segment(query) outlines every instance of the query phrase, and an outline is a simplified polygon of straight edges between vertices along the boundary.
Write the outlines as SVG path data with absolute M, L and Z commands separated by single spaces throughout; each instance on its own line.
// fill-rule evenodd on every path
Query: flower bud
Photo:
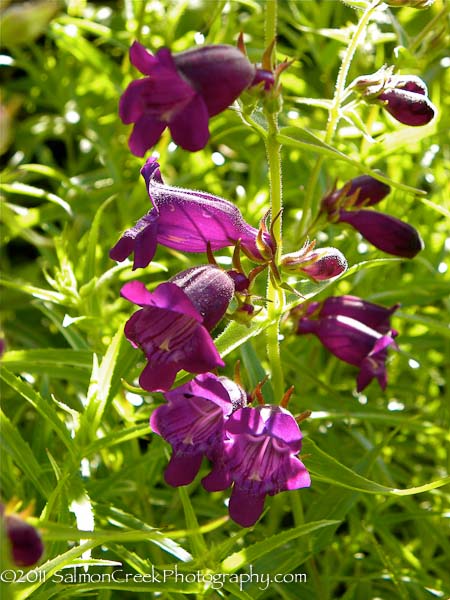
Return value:
M 0 502 L 0 512 L 5 530 L 6 536 L 9 542 L 10 546 L 12 562 L 19 567 L 28 567 L 37 563 L 43 554 L 44 548 L 40 534 L 36 528 L 26 522 L 21 516 L 28 512 L 28 508 L 20 514 L 12 514 L 9 510 L 8 505 L 4 505 Z
M 348 264 L 346 259 L 342 253 L 335 248 L 329 247 L 315 250 L 305 253 L 303 249 L 297 252 L 284 255 L 281 259 L 281 270 L 291 273 L 302 273 L 317 282 L 330 279 L 338 276 L 347 270 Z
M 424 245 L 422 240 L 417 230 L 407 223 L 389 215 L 370 210 L 365 210 L 347 211 L 341 210 L 339 213 L 339 221 L 347 223 L 360 232 L 362 236 L 379 249 L 389 254 L 406 258 L 413 258 L 423 249 Z
M 351 180 L 345 184 L 342 188 L 335 190 L 328 194 L 322 199 L 321 210 L 327 213 L 332 221 L 338 214 L 338 209 L 344 209 L 359 208 L 365 206 L 371 206 L 377 204 L 387 196 L 390 192 L 390 187 L 386 184 L 368 175 L 362 175 Z

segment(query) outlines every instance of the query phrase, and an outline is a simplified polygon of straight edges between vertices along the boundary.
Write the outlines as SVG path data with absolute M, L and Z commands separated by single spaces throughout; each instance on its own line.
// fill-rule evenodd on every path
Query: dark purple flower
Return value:
M 255 524 L 262 513 L 266 494 L 274 495 L 280 492 L 310 486 L 310 476 L 304 465 L 296 456 L 300 452 L 302 435 L 298 425 L 293 416 L 281 406 L 263 406 L 242 408 L 230 415 L 225 424 L 226 440 L 223 447 L 222 460 L 216 459 L 213 471 L 201 481 L 208 491 L 224 490 L 233 482 L 233 488 L 229 504 L 230 517 L 242 527 L 249 527 Z
M 40 534 L 35 527 L 27 523 L 18 515 L 8 513 L 3 504 L 0 503 L 0 514 L 2 518 L 7 537 L 9 541 L 13 563 L 19 567 L 28 567 L 37 563 L 43 554 L 44 548 Z
M 394 312 L 398 309 L 399 303 L 389 308 L 366 301 L 358 297 L 350 295 L 345 295 L 341 296 L 334 296 L 326 298 L 323 302 L 315 302 L 308 306 L 308 317 L 314 313 L 318 318 L 322 318 L 332 316 L 343 316 L 350 317 L 383 334 L 391 332 L 390 322 L 390 318 Z
M 215 267 L 209 266 L 194 268 L 180 274 L 171 281 L 159 285 L 154 292 L 149 292 L 141 282 L 135 281 L 125 284 L 121 290 L 121 296 L 143 308 L 133 314 L 125 326 L 125 335 L 132 345 L 142 349 L 148 361 L 139 379 L 142 388 L 148 391 L 166 391 L 171 387 L 178 371 L 182 369 L 195 373 L 204 373 L 224 364 L 217 351 L 208 330 L 212 328 L 223 316 L 233 295 L 234 286 L 232 281 L 225 272 Z M 202 276 L 196 277 L 196 268 Z
M 339 222 L 343 222 L 347 223 L 357 230 L 366 239 L 376 247 L 385 252 L 393 255 L 408 258 L 412 258 L 418 254 L 424 247 L 423 241 L 416 229 L 407 223 L 389 215 L 371 210 L 361 210 L 349 211 L 339 210 Z
M 164 129 L 168 126 L 175 142 L 183 148 L 190 151 L 198 151 L 207 144 L 209 138 L 208 119 L 224 110 L 252 83 L 255 76 L 255 68 L 237 48 L 226 45 L 205 46 L 174 55 L 166 48 L 162 48 L 153 56 L 139 42 L 134 42 L 130 49 L 130 59 L 133 65 L 147 77 L 131 82 L 121 97 L 119 107 L 119 116 L 125 124 L 134 123 L 133 131 L 129 140 L 130 149 L 136 156 L 141 156 L 158 141 Z
M 351 180 L 345 184 L 342 188 L 335 190 L 323 198 L 322 203 L 322 210 L 333 215 L 339 208 L 349 209 L 375 205 L 385 198 L 389 194 L 390 190 L 389 186 L 368 175 L 362 175 Z
M 319 318 L 315 320 L 304 317 L 299 320 L 297 330 L 299 335 L 310 333 L 316 335 L 327 349 L 340 359 L 361 369 L 357 379 L 357 389 L 359 393 L 370 383 L 373 378 L 377 379 L 383 391 L 387 384 L 387 379 L 385 363 L 387 356 L 387 348 L 391 345 L 396 346 L 394 339 L 396 332 L 382 333 L 368 326 L 361 321 L 344 315 L 328 316 L 323 316 L 319 314 Z M 385 324 L 380 326 L 385 332 Z M 358 309 L 354 314 L 358 314 Z
M 138 221 L 136 225 L 125 232 L 110 252 L 110 256 L 113 260 L 122 261 L 134 252 L 134 269 L 146 267 L 153 258 L 158 243 L 180 251 L 197 253 L 206 251 L 209 243 L 212 251 L 235 245 L 239 239 L 244 254 L 257 261 L 264 260 L 257 245 L 258 230 L 245 222 L 238 208 L 224 199 L 202 192 L 178 188 L 164 184 L 160 174 L 159 165 L 154 158 L 149 158 L 141 171 L 146 183 L 148 193 L 154 208 Z M 271 250 L 272 246 L 269 233 L 263 233 L 263 240 Z
M 246 404 L 246 396 L 242 389 L 233 381 L 209 373 L 199 376 L 185 385 L 178 387 L 164 395 L 168 403 L 159 407 L 153 412 L 150 422 L 152 430 L 171 444 L 173 451 L 169 464 L 165 472 L 165 479 L 168 484 L 174 486 L 186 485 L 192 482 L 199 470 L 204 455 L 212 461 L 222 451 L 225 419 L 235 410 Z
M 375 73 L 357 78 L 352 85 L 353 89 L 361 94 L 366 102 L 380 104 L 398 121 L 409 126 L 421 126 L 430 122 L 436 114 L 436 109 L 428 97 L 427 85 L 419 77 L 411 75 L 392 75 L 393 68 L 384 67 Z
M 326 248 L 312 249 L 304 248 L 297 252 L 283 255 L 281 259 L 281 267 L 283 271 L 294 273 L 302 273 L 317 282 L 330 279 L 339 276 L 347 270 L 348 264 L 346 258 L 337 248 L 328 247 Z

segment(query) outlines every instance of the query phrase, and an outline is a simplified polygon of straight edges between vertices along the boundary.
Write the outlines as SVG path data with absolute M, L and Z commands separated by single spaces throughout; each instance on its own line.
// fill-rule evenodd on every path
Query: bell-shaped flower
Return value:
M 121 296 L 143 308 L 131 316 L 125 326 L 125 335 L 132 345 L 142 349 L 147 359 L 147 364 L 139 379 L 141 387 L 148 391 L 166 391 L 171 387 L 178 372 L 182 369 L 195 373 L 204 373 L 224 364 L 214 344 L 209 332 L 223 316 L 234 293 L 234 284 L 227 274 L 214 266 L 208 265 L 203 267 L 193 268 L 177 276 L 171 281 L 159 285 L 153 292 L 149 292 L 141 282 L 133 281 L 124 285 L 121 290 Z M 195 276 L 197 268 L 200 276 Z
M 129 142 L 129 146 L 134 155 L 141 156 L 158 141 L 164 129 L 169 126 L 174 142 L 189 151 L 197 151 L 206 146 L 210 135 L 208 125 L 209 118 L 225 110 L 252 82 L 255 77 L 256 69 L 242 52 L 233 46 L 225 45 L 217 45 L 205 46 L 173 55 L 168 48 L 162 48 L 154 56 L 138 42 L 134 42 L 130 50 L 130 61 L 145 77 L 131 82 L 121 97 L 119 107 L 119 116 L 125 124 L 135 123 Z
M 357 391 L 362 391 L 375 377 L 384 391 L 387 384 L 387 379 L 385 363 L 387 356 L 387 347 L 392 346 L 396 347 L 394 339 L 396 332 L 382 333 L 368 326 L 361 321 L 351 317 L 337 314 L 332 316 L 320 316 L 317 320 L 304 317 L 298 321 L 297 333 L 301 335 L 311 333 L 317 336 L 323 345 L 339 359 L 360 369 L 357 381 Z M 386 326 L 382 325 L 382 331 Z
M 40 534 L 37 529 L 28 523 L 22 518 L 20 513 L 16 514 L 9 511 L 8 505 L 4 505 L 0 503 L 0 527 L 5 530 L 6 538 L 9 543 L 12 562 L 19 567 L 29 567 L 37 563 L 41 557 L 44 551 L 44 546 Z M 24 510 L 22 515 L 28 514 L 28 510 Z
M 379 249 L 389 254 L 406 258 L 414 258 L 424 247 L 423 241 L 417 230 L 409 224 L 399 219 L 389 215 L 366 209 L 349 211 L 339 210 L 339 222 L 344 222 L 349 224 L 355 229 L 367 240 Z
M 321 302 L 314 302 L 309 305 L 306 313 L 310 318 L 313 314 L 318 318 L 323 318 L 333 316 L 346 316 L 356 320 L 373 329 L 383 334 L 388 333 L 393 331 L 390 326 L 390 318 L 400 305 L 396 304 L 389 308 L 373 303 L 364 300 L 356 296 L 348 295 L 342 296 L 332 296 L 327 298 Z
M 390 192 L 390 187 L 386 184 L 368 175 L 362 175 L 347 182 L 342 188 L 334 190 L 322 199 L 321 207 L 322 211 L 334 215 L 340 208 L 345 209 L 358 208 L 375 205 L 385 198 Z
M 217 458 L 212 472 L 201 481 L 208 491 L 222 490 L 233 484 L 229 505 L 230 516 L 235 522 L 244 527 L 249 527 L 255 524 L 262 513 L 266 494 L 273 495 L 283 491 L 297 489 L 310 486 L 311 480 L 308 472 L 297 456 L 301 448 L 302 434 L 297 423 L 291 413 L 279 406 L 266 405 L 255 407 L 244 407 L 232 413 L 225 423 L 225 431 L 226 439 L 221 460 Z
M 257 244 L 258 230 L 246 223 L 237 207 L 227 200 L 202 192 L 179 188 L 165 184 L 161 177 L 159 165 L 154 158 L 149 158 L 141 171 L 146 183 L 149 196 L 154 208 L 138 221 L 136 225 L 125 232 L 110 252 L 110 256 L 113 260 L 122 261 L 134 252 L 134 269 L 146 267 L 153 258 L 158 244 L 184 252 L 200 253 L 207 252 L 209 244 L 212 251 L 235 245 L 240 239 L 240 247 L 247 256 L 256 261 L 264 261 Z M 263 241 L 270 249 L 272 245 L 269 233 L 262 233 Z
M 211 460 L 221 454 L 224 438 L 224 426 L 226 418 L 234 411 L 246 404 L 246 395 L 236 383 L 224 377 L 218 377 L 211 373 L 198 376 L 190 382 L 164 394 L 168 403 L 158 407 L 152 414 L 150 422 L 152 430 L 171 444 L 173 451 L 170 461 L 165 471 L 165 479 L 168 484 L 174 486 L 186 485 L 192 482 L 199 470 L 204 456 Z

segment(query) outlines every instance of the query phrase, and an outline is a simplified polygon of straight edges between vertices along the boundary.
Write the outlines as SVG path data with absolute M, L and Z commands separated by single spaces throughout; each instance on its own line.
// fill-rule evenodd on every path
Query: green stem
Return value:
M 265 111 L 268 127 L 267 135 L 265 141 L 269 172 L 272 231 L 277 246 L 277 250 L 274 259 L 275 264 L 278 264 L 282 249 L 282 182 L 281 159 L 281 145 L 277 139 L 278 129 L 278 113 L 273 111 L 272 106 Z M 283 311 L 285 300 L 283 291 L 275 285 L 269 273 L 267 290 L 268 304 L 268 319 L 274 322 L 266 330 L 267 353 L 271 369 L 271 381 L 275 399 L 281 400 L 284 393 L 284 378 L 281 360 L 279 342 L 279 324 L 281 315 Z M 265 40 L 267 46 L 276 38 L 277 10 L 277 0 L 267 0 L 266 7 Z
M 345 52 L 337 78 L 333 100 L 330 109 L 324 142 L 331 144 L 337 125 L 340 119 L 341 105 L 345 94 L 346 80 L 353 58 L 361 37 L 370 19 L 382 0 L 374 0 L 364 12 L 358 24 L 354 34 Z M 321 169 L 325 158 L 321 156 L 316 163 L 309 179 L 305 194 L 305 202 L 302 217 L 300 224 L 301 240 L 306 236 L 312 216 L 312 207 L 315 190 Z

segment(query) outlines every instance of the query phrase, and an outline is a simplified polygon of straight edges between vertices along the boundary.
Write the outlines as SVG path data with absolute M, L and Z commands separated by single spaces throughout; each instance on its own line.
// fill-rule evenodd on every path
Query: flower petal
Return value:
M 186 150 L 193 152 L 197 151 L 205 147 L 209 139 L 208 114 L 205 103 L 200 95 L 196 94 L 188 104 L 181 110 L 177 111 L 169 121 L 169 126 L 174 142 Z
M 137 41 L 135 41 L 130 48 L 129 54 L 130 58 L 130 61 L 133 65 L 136 68 L 145 75 L 151 75 L 155 67 L 159 60 L 151 54 L 144 46 Z
M 139 118 L 135 124 L 131 135 L 128 142 L 131 152 L 137 156 L 144 157 L 145 152 L 156 144 L 165 128 L 167 124 L 152 115 L 144 114 Z
M 187 485 L 193 481 L 197 474 L 200 468 L 203 456 L 202 453 L 191 454 L 187 455 L 178 454 L 174 452 L 172 455 L 164 474 L 165 481 L 171 486 L 175 487 Z
M 156 391 L 163 392 L 168 390 L 173 385 L 177 372 L 180 370 L 176 364 L 170 363 L 166 363 L 163 368 L 159 364 L 153 365 L 147 363 L 139 378 L 139 384 L 143 389 L 151 392 Z
M 243 527 L 250 527 L 254 525 L 260 517 L 264 509 L 265 495 L 257 495 L 249 494 L 235 486 L 232 492 L 229 503 L 229 509 L 230 517 L 238 524 Z

